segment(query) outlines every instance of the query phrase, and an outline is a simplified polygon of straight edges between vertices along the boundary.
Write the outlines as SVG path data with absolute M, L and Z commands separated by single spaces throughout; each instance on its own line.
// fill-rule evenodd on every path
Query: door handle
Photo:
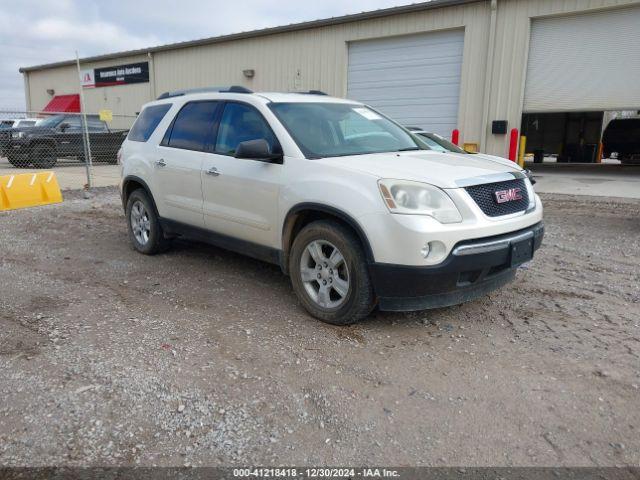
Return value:
M 155 162 L 155 165 L 159 167 L 163 167 L 166 166 L 166 161 L 165 163 L 164 159 L 160 159 Z
M 213 176 L 219 176 L 220 174 L 216 167 L 210 167 L 206 172 L 206 174 Z

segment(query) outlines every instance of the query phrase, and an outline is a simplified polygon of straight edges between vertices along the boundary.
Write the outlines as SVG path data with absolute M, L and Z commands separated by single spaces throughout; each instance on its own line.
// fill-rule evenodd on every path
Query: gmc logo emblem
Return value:
M 523 198 L 521 194 L 521 188 L 513 188 L 511 189 L 498 191 L 494 192 L 495 199 L 498 204 L 506 203 L 507 202 L 520 200 Z

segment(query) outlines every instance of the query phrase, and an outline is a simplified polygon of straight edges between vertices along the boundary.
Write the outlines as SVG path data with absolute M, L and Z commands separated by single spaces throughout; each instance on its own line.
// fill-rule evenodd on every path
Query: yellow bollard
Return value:
M 46 171 L 44 172 L 20 174 L 0 176 L 0 211 L 10 210 L 59 203 L 63 200 L 59 185 L 54 172 Z
M 518 165 L 522 168 L 524 168 L 524 159 L 526 147 L 526 136 L 521 136 L 520 139 L 519 151 L 518 156 Z

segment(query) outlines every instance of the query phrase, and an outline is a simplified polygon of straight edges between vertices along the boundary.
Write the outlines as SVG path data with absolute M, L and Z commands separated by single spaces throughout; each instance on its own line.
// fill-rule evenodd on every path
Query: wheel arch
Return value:
M 123 207 L 126 211 L 126 208 L 129 196 L 136 190 L 142 188 L 147 194 L 152 204 L 155 213 L 159 218 L 159 213 L 156 205 L 155 200 L 148 185 L 144 180 L 139 177 L 132 175 L 128 175 L 130 176 L 125 177 L 122 183 L 122 199 Z
M 366 235 L 364 231 L 357 221 L 348 214 L 339 209 L 325 205 L 316 203 L 301 203 L 292 207 L 288 212 L 283 223 L 282 238 L 282 250 L 281 267 L 284 273 L 288 275 L 289 263 L 289 256 L 292 244 L 298 232 L 311 222 L 325 219 L 337 221 L 351 229 L 357 236 L 361 243 L 368 263 L 374 263 L 374 258 L 373 251 Z

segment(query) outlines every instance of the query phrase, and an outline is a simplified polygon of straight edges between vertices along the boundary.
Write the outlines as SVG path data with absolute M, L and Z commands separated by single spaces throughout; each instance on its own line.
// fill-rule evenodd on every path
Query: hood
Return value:
M 487 158 L 483 155 L 476 155 L 449 153 L 443 153 L 432 151 L 381 153 L 376 154 L 340 157 L 332 157 L 316 160 L 337 167 L 366 173 L 379 178 L 401 179 L 428 183 L 443 188 L 458 188 L 462 184 L 469 185 L 499 181 L 500 174 L 519 171 L 519 167 L 512 162 L 497 158 L 504 161 L 497 161 Z M 497 177 L 494 181 L 491 177 Z
M 515 168 L 516 170 L 520 170 L 520 167 L 514 162 L 506 158 L 501 157 L 487 154 L 483 153 L 475 153 L 473 154 L 469 154 L 473 157 L 480 158 L 499 163 L 499 164 Z
M 8 132 L 9 134 L 19 132 L 24 132 L 27 134 L 36 134 L 51 133 L 55 132 L 53 128 L 45 127 L 32 126 L 30 127 L 20 127 L 1 130 L 2 133 Z

